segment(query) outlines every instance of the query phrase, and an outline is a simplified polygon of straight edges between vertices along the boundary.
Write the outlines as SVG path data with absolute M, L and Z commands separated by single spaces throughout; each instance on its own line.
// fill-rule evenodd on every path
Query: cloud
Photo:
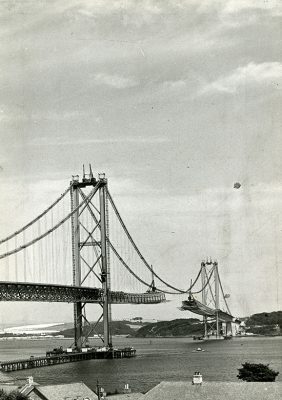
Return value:
M 200 94 L 214 92 L 236 93 L 241 87 L 249 85 L 259 86 L 266 85 L 272 85 L 277 86 L 281 83 L 282 73 L 282 64 L 278 62 L 266 62 L 258 64 L 251 62 L 245 66 L 239 67 L 232 72 L 228 75 L 220 78 L 213 82 L 207 85 L 201 90 Z
M 44 137 L 39 139 L 35 137 L 30 144 L 34 146 L 56 146 L 63 145 L 61 146 L 72 145 L 76 145 L 75 146 L 79 145 L 102 144 L 122 143 L 145 144 L 157 144 L 169 142 L 167 138 L 163 136 L 151 136 L 147 137 L 141 136 L 121 136 L 119 137 L 97 138 L 84 138 L 86 139 L 80 138 L 69 139 L 63 138 L 57 138 L 54 140 L 50 139 L 50 137 Z
M 163 82 L 163 88 L 170 90 L 168 89 L 176 90 L 181 89 L 185 87 L 186 87 L 186 81 L 181 79 L 179 80 L 172 81 L 174 80 L 172 80 Z
M 262 0 L 228 0 L 230 1 L 225 1 L 221 2 L 223 5 L 223 12 L 226 13 L 237 13 L 244 10 L 250 10 L 254 9 L 261 10 L 267 10 L 271 12 L 272 14 L 277 15 L 281 15 L 281 2 L 278 0 L 268 0 L 270 1 Z
M 158 2 L 154 0 L 143 0 L 139 2 L 132 0 L 118 0 L 106 3 L 103 1 L 97 0 L 93 3 L 86 0 L 75 0 L 73 4 L 79 14 L 88 17 L 106 16 L 125 14 L 130 15 L 130 21 L 125 17 L 124 24 L 133 23 L 140 27 L 144 23 L 152 22 L 156 18 L 161 18 L 165 15 L 187 12 L 193 9 L 196 14 L 205 14 L 211 12 L 221 15 L 228 15 L 237 14 L 241 12 L 257 10 L 267 11 L 273 15 L 281 15 L 281 2 L 278 0 L 203 0 L 200 2 L 197 0 L 169 0 Z
M 134 78 L 130 77 L 124 77 L 119 75 L 111 74 L 99 73 L 94 75 L 94 80 L 97 84 L 109 86 L 116 89 L 122 89 L 131 88 L 139 85 L 139 81 Z
M 200 12 L 205 12 L 210 9 L 221 9 L 225 12 L 237 12 L 246 9 L 271 9 L 269 10 L 280 8 L 281 2 L 277 0 L 203 0 L 200 2 L 197 0 L 169 0 L 156 2 L 156 0 L 144 0 L 137 2 L 134 0 L 116 0 L 112 2 L 105 3 L 104 1 L 98 0 L 94 2 L 90 2 L 87 0 L 74 0 L 71 6 L 77 6 L 79 11 L 86 14 L 87 10 L 87 15 L 104 14 L 110 14 L 115 13 L 121 10 L 137 10 L 138 12 L 143 11 L 153 14 L 160 14 L 166 11 L 167 9 L 182 10 L 192 6 L 197 8 Z
M 181 5 L 182 8 L 187 8 L 187 6 L 194 5 L 198 13 L 204 13 L 208 12 L 212 10 L 217 12 L 222 15 L 233 14 L 237 14 L 243 11 L 258 10 L 269 11 L 273 15 L 281 15 L 281 2 L 278 0 L 203 0 L 200 2 L 197 0 L 187 0 L 179 2 L 178 7 Z
M 61 122 L 76 121 L 80 121 L 84 119 L 91 119 L 92 123 L 99 125 L 102 123 L 103 119 L 102 117 L 98 115 L 93 113 L 93 111 L 81 110 L 49 110 L 45 110 L 35 111 L 27 110 L 23 107 L 10 106 L 2 105 L 2 108 L 0 105 L 0 122 L 12 123 L 15 122 L 20 123 L 31 122 L 35 124 L 44 121 L 48 123 L 53 122 Z

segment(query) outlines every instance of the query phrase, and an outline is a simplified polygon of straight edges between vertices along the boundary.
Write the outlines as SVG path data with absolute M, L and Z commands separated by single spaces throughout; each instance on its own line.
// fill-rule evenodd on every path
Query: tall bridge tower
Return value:
M 107 179 L 103 173 L 94 178 L 90 165 L 87 175 L 83 167 L 82 179 L 77 175 L 73 176 L 69 186 L 56 200 L 32 220 L 13 233 L 0 240 L 0 262 L 1 266 L 0 301 L 25 301 L 73 303 L 75 339 L 74 346 L 79 349 L 88 344 L 88 339 L 92 332 L 98 335 L 106 347 L 111 349 L 112 345 L 110 324 L 111 323 L 111 304 L 156 304 L 165 302 L 165 291 L 156 288 L 149 279 L 157 276 L 139 250 L 122 219 L 109 192 Z M 92 324 L 87 320 L 85 310 L 88 303 L 101 305 L 102 311 L 96 323 Z M 66 197 L 69 192 L 71 201 Z M 110 257 L 112 270 L 110 275 Z M 111 232 L 108 231 L 111 224 Z
M 219 311 L 220 311 L 219 292 L 219 280 L 218 265 L 217 261 L 208 260 L 201 263 L 201 269 L 202 289 L 203 287 L 202 294 L 202 304 L 207 307 L 209 307 L 211 302 L 215 310 L 215 329 L 216 337 L 220 336 Z M 205 313 L 203 316 L 204 330 L 204 336 L 206 337 L 208 334 L 208 326 L 209 318 Z M 214 289 L 212 294 L 211 284 L 208 280 L 208 274 L 213 272 L 214 278 Z
M 94 269 L 99 260 L 101 265 L 100 280 L 103 291 L 103 299 L 100 304 L 103 309 L 102 317 L 103 319 L 103 342 L 106 347 L 111 347 L 110 320 L 111 315 L 109 298 L 110 286 L 109 254 L 107 240 L 109 227 L 108 222 L 107 185 L 107 180 L 104 174 L 99 174 L 97 181 L 93 176 L 91 165 L 89 174 L 86 174 L 83 166 L 83 177 L 80 181 L 78 175 L 72 177 L 70 194 L 71 196 L 71 211 L 73 212 L 71 221 L 72 241 L 73 285 L 77 287 L 82 286 L 88 274 L 82 277 L 81 261 L 87 262 L 82 256 L 82 250 L 84 246 L 91 246 L 95 247 L 96 260 L 92 266 L 88 265 L 90 272 L 94 273 Z M 87 197 L 83 190 L 89 187 L 98 187 L 99 199 L 99 210 L 97 210 L 100 220 L 98 220 L 86 199 L 86 207 L 96 224 L 92 232 L 88 232 L 88 238 L 82 243 L 80 239 L 80 230 L 83 225 L 81 216 L 84 209 L 81 210 L 79 206 L 81 200 L 85 200 Z M 86 304 L 79 301 L 74 303 L 74 331 L 75 347 L 81 349 L 85 341 L 83 334 L 83 319 L 87 320 L 83 312 Z M 93 234 L 95 230 L 100 231 L 100 240 L 94 239 Z M 86 231 L 89 228 L 83 227 Z
M 231 313 L 226 300 L 230 296 L 224 293 L 219 274 L 217 261 L 213 261 L 210 259 L 202 262 L 200 271 L 195 281 L 190 287 L 191 289 L 201 276 L 201 286 L 200 290 L 193 290 L 189 289 L 189 295 L 188 300 L 183 301 L 180 310 L 185 311 L 185 310 L 203 316 L 204 334 L 205 338 L 213 337 L 218 339 L 223 337 L 228 338 L 232 335 L 232 322 L 234 318 Z M 199 293 L 201 296 L 201 301 L 196 298 Z

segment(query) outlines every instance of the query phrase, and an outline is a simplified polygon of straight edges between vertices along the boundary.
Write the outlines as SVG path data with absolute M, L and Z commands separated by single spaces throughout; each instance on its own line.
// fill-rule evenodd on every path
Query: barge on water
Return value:
M 27 369 L 36 368 L 55 365 L 73 362 L 96 359 L 109 359 L 130 358 L 136 356 L 136 350 L 131 347 L 127 347 L 122 349 L 110 348 L 93 348 L 81 349 L 84 351 L 76 351 L 70 352 L 64 351 L 59 354 L 53 354 L 53 352 L 47 352 L 45 356 L 37 356 L 39 357 L 32 356 L 28 359 L 24 359 L 8 361 L 0 361 L 0 372 L 10 372 Z

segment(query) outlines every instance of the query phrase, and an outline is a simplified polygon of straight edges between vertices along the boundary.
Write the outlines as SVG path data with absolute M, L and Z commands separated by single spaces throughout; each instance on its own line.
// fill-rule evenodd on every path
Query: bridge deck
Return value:
M 213 309 L 207 306 L 195 299 L 190 299 L 192 300 L 186 300 L 182 302 L 182 305 L 180 309 L 183 311 L 189 311 L 196 314 L 209 317 L 216 317 L 217 312 L 219 320 L 224 321 L 231 321 L 233 320 L 233 316 L 221 310 L 219 310 Z
M 25 301 L 48 302 L 61 302 L 74 303 L 78 302 L 89 303 L 101 303 L 103 300 L 103 290 L 99 288 L 83 287 L 62 285 L 46 284 L 39 283 L 7 282 L 2 281 L 0 284 L 0 301 Z M 110 304 L 155 304 L 167 301 L 163 293 L 156 292 L 140 293 L 129 293 L 113 291 L 110 294 Z

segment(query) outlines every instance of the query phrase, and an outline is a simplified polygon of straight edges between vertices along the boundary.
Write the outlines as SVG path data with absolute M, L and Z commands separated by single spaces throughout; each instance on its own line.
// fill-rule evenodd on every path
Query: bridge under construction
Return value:
M 208 260 L 202 262 L 200 271 L 202 286 L 198 293 L 201 293 L 201 301 L 195 298 L 193 294 L 190 292 L 187 300 L 183 301 L 180 310 L 187 311 L 203 316 L 204 330 L 204 338 L 208 338 L 212 336 L 219 338 L 223 337 L 228 338 L 234 335 L 232 322 L 236 321 L 232 315 L 226 300 L 230 295 L 224 293 L 218 270 L 218 264 L 216 261 Z
M 167 302 L 166 296 L 181 295 L 187 294 L 188 299 L 183 301 L 181 309 L 190 311 L 203 316 L 205 325 L 205 335 L 208 335 L 208 326 L 214 319 L 216 323 L 215 329 L 219 336 L 220 322 L 229 323 L 233 318 L 226 301 L 227 297 L 224 293 L 219 276 L 217 263 L 210 261 L 203 262 L 196 278 L 187 289 L 178 288 L 160 276 L 140 251 L 127 228 L 108 189 L 108 182 L 103 172 L 95 178 L 89 165 L 89 173 L 85 173 L 84 166 L 82 178 L 77 175 L 73 177 L 68 187 L 58 198 L 34 219 L 13 233 L 0 240 L 0 266 L 2 270 L 2 278 L 0 282 L 0 301 L 62 302 L 73 303 L 74 325 L 74 339 L 73 348 L 80 352 L 88 343 L 88 337 L 96 331 L 98 322 L 103 321 L 103 332 L 100 336 L 104 347 L 109 350 L 113 348 L 111 330 L 111 306 L 115 304 L 155 304 Z M 90 324 L 86 315 L 86 304 L 99 304 L 101 311 L 96 324 Z M 196 298 L 200 293 L 202 297 L 201 301 Z M 200 289 L 196 289 L 201 281 Z

